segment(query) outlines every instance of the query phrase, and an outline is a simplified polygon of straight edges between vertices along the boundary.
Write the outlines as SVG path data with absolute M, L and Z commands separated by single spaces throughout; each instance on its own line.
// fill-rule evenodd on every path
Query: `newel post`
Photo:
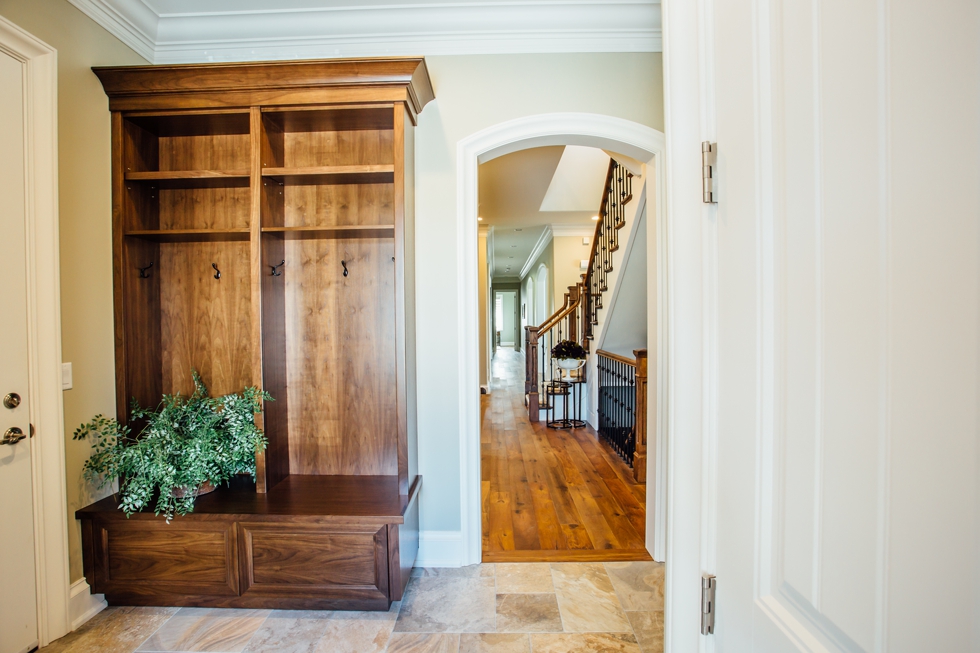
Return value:
M 635 374 L 635 448 L 633 462 L 633 470 L 635 481 L 642 483 L 646 483 L 647 463 L 647 415 L 648 411 L 647 402 L 647 387 L 648 361 L 646 349 L 637 349 L 634 353 L 636 363 Z
M 538 367 L 538 326 L 526 326 L 525 348 L 526 366 L 525 393 L 527 397 L 527 404 L 529 421 L 534 422 L 539 421 Z

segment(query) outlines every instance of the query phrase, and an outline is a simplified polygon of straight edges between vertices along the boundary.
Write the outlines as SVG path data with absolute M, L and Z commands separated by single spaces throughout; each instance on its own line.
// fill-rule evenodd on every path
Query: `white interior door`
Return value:
M 20 653 L 31 650 L 38 642 L 32 487 L 32 470 L 28 388 L 25 205 L 24 71 L 22 63 L 0 52 L 0 261 L 3 265 L 3 315 L 0 321 L 0 395 L 4 401 L 0 408 L 0 438 L 7 443 L 0 445 L 0 578 L 0 653 Z
M 715 349 L 709 357 L 711 424 L 706 441 L 707 570 L 717 573 L 716 630 L 705 642 L 719 651 L 963 652 L 980 650 L 978 611 L 978 337 L 980 333 L 980 91 L 980 2 L 964 0 L 709 0 L 705 26 L 711 137 L 719 143 L 717 212 L 706 221 L 710 328 Z

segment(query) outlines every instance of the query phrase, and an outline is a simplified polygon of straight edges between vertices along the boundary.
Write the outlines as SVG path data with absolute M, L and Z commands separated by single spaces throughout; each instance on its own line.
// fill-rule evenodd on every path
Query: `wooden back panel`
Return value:
M 214 396 L 240 391 L 255 382 L 252 377 L 251 283 L 249 247 L 247 242 L 188 242 L 184 243 L 161 243 L 159 268 L 162 375 L 162 388 L 165 393 L 179 392 L 186 394 L 193 391 L 191 370 L 196 368 Z M 212 263 L 216 264 L 221 273 L 221 279 L 215 279 Z
M 394 243 L 389 239 L 297 239 L 286 241 L 286 258 L 290 263 L 285 282 L 286 366 L 290 391 L 289 414 L 290 471 L 294 474 L 388 475 L 397 474 L 397 417 L 395 396 Z M 344 278 L 342 260 L 350 273 Z

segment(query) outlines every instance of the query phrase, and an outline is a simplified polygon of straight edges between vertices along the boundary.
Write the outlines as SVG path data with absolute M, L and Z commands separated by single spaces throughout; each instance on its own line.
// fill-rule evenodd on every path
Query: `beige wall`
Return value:
M 570 286 L 574 286 L 581 282 L 581 275 L 585 272 L 580 268 L 581 260 L 589 258 L 591 245 L 582 245 L 583 236 L 555 236 L 553 240 L 554 288 L 554 299 L 556 308 L 562 304 L 564 295 Z M 588 237 L 591 244 L 591 236 Z
M 58 50 L 60 241 L 63 358 L 73 364 L 73 389 L 64 393 L 70 564 L 71 580 L 82 578 L 79 526 L 72 513 L 95 497 L 81 478 L 81 469 L 90 452 L 88 444 L 71 441 L 72 429 L 97 413 L 115 415 L 110 190 L 110 120 L 106 96 L 90 67 L 98 65 L 143 64 L 147 62 L 64 0 L 0 0 L 0 14 Z
M 482 129 L 518 117 L 551 112 L 585 112 L 618 116 L 662 131 L 663 127 L 662 57 L 658 53 L 633 53 L 625 54 L 593 54 L 440 56 L 426 57 L 437 98 L 421 113 L 417 135 L 417 321 L 420 472 L 425 479 L 421 500 L 421 524 L 423 531 L 456 531 L 460 530 L 459 411 L 457 394 L 458 372 L 457 296 L 456 153 L 458 141 Z

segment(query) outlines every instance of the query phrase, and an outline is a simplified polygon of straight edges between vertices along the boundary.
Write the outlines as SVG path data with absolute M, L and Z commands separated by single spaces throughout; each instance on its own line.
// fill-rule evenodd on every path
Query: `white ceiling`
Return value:
M 68 0 L 152 63 L 169 63 L 411 55 L 565 52 L 598 52 L 661 51 L 660 0 L 428 0 L 424 3 L 414 0 L 176 0 Z
M 561 235 L 589 235 L 595 230 L 595 222 L 591 219 L 598 209 L 609 158 L 604 152 L 590 148 L 571 148 L 576 156 L 566 157 L 564 145 L 522 150 L 496 158 L 479 166 L 479 211 L 481 227 L 493 228 L 493 277 L 518 277 L 532 255 L 537 256 L 536 246 L 545 232 Z M 579 210 L 554 211 L 541 210 L 542 202 L 550 188 L 566 188 L 578 186 L 596 189 L 591 200 L 582 198 Z M 574 158 L 594 161 L 596 157 L 579 150 L 590 150 L 604 157 L 605 165 L 558 165 Z

